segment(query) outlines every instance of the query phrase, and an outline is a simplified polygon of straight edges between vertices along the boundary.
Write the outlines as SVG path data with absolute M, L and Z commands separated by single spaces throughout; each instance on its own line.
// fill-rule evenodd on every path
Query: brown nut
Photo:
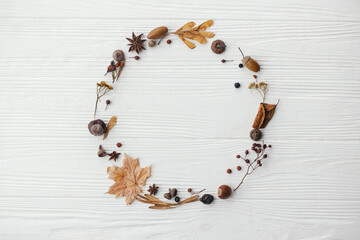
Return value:
M 170 189 L 169 191 L 171 198 L 178 196 L 177 195 L 177 189 L 175 188 Z
M 222 199 L 226 199 L 230 197 L 232 193 L 232 190 L 230 186 L 226 185 L 221 185 L 218 189 L 218 197 Z
M 217 40 L 213 41 L 213 42 L 211 46 L 211 49 L 214 53 L 219 54 L 223 53 L 225 51 L 226 47 L 225 43 L 221 40 Z
M 250 134 L 249 134 L 251 139 L 254 141 L 259 141 L 262 137 L 262 132 L 260 130 L 256 129 L 252 129 L 250 132 Z
M 250 70 L 254 72 L 258 72 L 260 69 L 260 65 L 253 59 L 249 56 L 246 56 L 241 60 L 243 64 L 244 65 Z
M 113 53 L 113 59 L 116 61 L 120 62 L 124 60 L 125 60 L 125 56 L 123 51 L 118 49 L 119 50 L 115 50 Z
M 156 28 L 151 31 L 147 36 L 148 39 L 158 39 L 164 36 L 168 33 L 168 28 L 164 26 L 163 26 Z
M 91 134 L 97 136 L 103 135 L 106 131 L 107 128 L 105 123 L 100 119 L 99 119 L 91 121 L 88 125 L 88 128 Z
M 169 200 L 171 199 L 170 193 L 166 193 L 162 196 L 165 196 L 163 197 Z
M 156 41 L 152 40 L 151 39 L 148 43 L 149 48 L 150 47 L 154 47 L 156 45 Z

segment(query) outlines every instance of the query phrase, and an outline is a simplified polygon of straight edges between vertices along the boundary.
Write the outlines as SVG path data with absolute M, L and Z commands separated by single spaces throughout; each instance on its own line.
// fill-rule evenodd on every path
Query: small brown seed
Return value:
M 156 45 L 156 41 L 152 40 L 151 39 L 148 43 L 149 48 L 150 47 L 154 47 Z
M 165 196 L 163 197 L 169 200 L 171 199 L 170 193 L 166 193 L 162 196 Z
M 169 192 L 170 194 L 171 199 L 172 198 L 176 196 L 177 196 L 177 189 L 176 188 L 172 188 L 172 190 L 171 188 Z

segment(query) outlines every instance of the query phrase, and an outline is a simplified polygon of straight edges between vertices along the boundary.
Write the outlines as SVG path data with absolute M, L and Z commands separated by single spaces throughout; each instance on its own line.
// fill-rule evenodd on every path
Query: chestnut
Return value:
M 88 128 L 91 134 L 97 136 L 103 135 L 106 131 L 106 124 L 100 119 L 99 119 L 91 121 L 88 125 Z
M 230 197 L 232 193 L 232 190 L 230 186 L 226 185 L 221 185 L 218 189 L 218 197 L 222 199 L 226 199 Z

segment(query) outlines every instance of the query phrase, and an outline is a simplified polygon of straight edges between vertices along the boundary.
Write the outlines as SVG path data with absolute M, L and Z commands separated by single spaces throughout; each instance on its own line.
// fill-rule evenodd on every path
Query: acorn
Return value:
M 221 185 L 218 189 L 218 197 L 222 199 L 226 199 L 230 197 L 232 193 L 232 190 L 230 186 L 226 185 Z
M 103 135 L 106 131 L 106 124 L 100 119 L 99 119 L 91 121 L 88 125 L 88 128 L 91 134 L 97 136 Z
M 168 32 L 168 28 L 166 26 L 162 26 L 157 28 L 156 28 L 151 31 L 147 36 L 148 39 L 157 39 L 161 38 L 167 34 Z
M 251 139 L 254 141 L 259 141 L 262 137 L 262 132 L 258 129 L 253 129 L 249 132 L 251 133 L 249 134 Z
M 241 59 L 243 65 L 244 65 L 250 70 L 254 72 L 258 72 L 260 69 L 260 65 L 253 59 L 249 56 L 244 56 L 244 55 L 241 49 L 238 46 L 238 48 L 240 51 L 243 57 L 242 61 Z
M 125 61 L 125 56 L 123 51 L 118 49 L 119 50 L 115 50 L 113 53 L 113 58 L 115 61 L 122 62 L 124 59 Z

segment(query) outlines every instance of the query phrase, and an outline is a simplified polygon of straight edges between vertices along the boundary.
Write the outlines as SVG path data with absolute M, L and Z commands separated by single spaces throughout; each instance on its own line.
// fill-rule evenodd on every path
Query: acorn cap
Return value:
M 241 60 L 243 65 L 247 65 L 245 64 L 248 63 L 250 61 L 251 57 L 250 56 L 246 56 Z

